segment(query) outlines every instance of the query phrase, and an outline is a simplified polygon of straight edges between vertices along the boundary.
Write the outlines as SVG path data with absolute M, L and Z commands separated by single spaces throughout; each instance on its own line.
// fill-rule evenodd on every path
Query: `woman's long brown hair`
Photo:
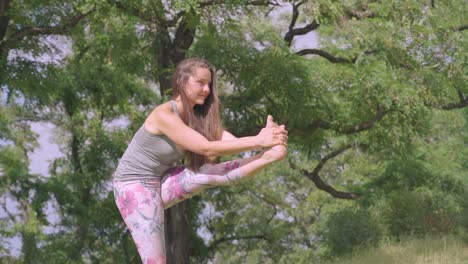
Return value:
M 204 136 L 210 141 L 221 140 L 223 129 L 220 114 L 220 104 L 218 96 L 216 81 L 215 69 L 207 60 L 200 58 L 192 58 L 184 60 L 178 64 L 172 78 L 173 100 L 180 95 L 184 110 L 181 114 L 181 117 L 184 123 Z M 211 74 L 210 94 L 205 100 L 204 105 L 197 105 L 193 108 L 191 108 L 184 89 L 190 76 L 194 75 L 197 68 L 205 68 L 209 70 Z M 187 151 L 186 154 L 189 164 L 189 168 L 196 171 L 208 160 L 208 157 L 193 152 Z

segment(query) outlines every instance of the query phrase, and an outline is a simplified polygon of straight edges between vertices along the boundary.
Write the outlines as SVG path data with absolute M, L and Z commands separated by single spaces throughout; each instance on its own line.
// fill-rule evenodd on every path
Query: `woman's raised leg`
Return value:
M 217 164 L 204 164 L 197 173 L 183 167 L 177 167 L 171 170 L 163 177 L 161 191 L 161 195 L 164 206 L 164 208 L 168 208 L 176 204 L 181 201 L 193 196 L 208 188 L 216 186 L 225 186 L 232 185 L 249 178 L 271 163 L 283 159 L 286 155 L 286 147 L 282 145 L 278 145 L 255 156 L 248 158 L 235 160 Z

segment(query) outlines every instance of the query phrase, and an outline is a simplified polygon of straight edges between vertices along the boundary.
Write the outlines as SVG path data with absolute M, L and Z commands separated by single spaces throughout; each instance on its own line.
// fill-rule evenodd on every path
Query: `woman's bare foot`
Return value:
M 280 145 L 273 146 L 273 147 L 266 150 L 262 153 L 262 157 L 261 158 L 266 160 L 270 162 L 273 162 L 281 160 L 285 158 L 287 154 L 287 147 L 284 145 L 280 144 Z

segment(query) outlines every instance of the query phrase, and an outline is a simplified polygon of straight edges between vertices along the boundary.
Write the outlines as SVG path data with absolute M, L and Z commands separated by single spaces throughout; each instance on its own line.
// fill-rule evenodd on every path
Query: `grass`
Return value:
M 349 255 L 343 256 L 332 260 L 327 264 L 407 264 L 468 264 L 468 243 L 463 241 L 460 237 L 449 236 L 447 237 L 430 237 L 422 239 L 410 238 L 399 242 L 393 241 L 386 241 L 381 243 L 378 247 L 364 250 L 359 250 Z

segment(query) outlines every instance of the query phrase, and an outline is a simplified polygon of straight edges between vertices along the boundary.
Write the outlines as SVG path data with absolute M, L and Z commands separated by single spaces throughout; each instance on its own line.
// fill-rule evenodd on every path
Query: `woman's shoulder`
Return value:
M 171 112 L 172 106 L 171 101 L 166 101 L 168 102 L 165 102 L 157 106 L 153 109 L 153 112 L 158 112 L 156 113 L 165 112 Z
M 155 107 L 151 114 L 154 114 L 156 118 L 157 117 L 171 117 L 178 116 L 178 111 L 177 107 L 174 103 L 174 101 L 168 101 Z
M 167 119 L 176 118 L 176 116 L 173 111 L 173 107 L 170 101 L 159 105 L 152 110 L 152 111 L 146 119 L 144 123 L 144 126 L 146 130 L 153 134 L 160 135 L 163 133 L 159 130 L 159 128 Z

